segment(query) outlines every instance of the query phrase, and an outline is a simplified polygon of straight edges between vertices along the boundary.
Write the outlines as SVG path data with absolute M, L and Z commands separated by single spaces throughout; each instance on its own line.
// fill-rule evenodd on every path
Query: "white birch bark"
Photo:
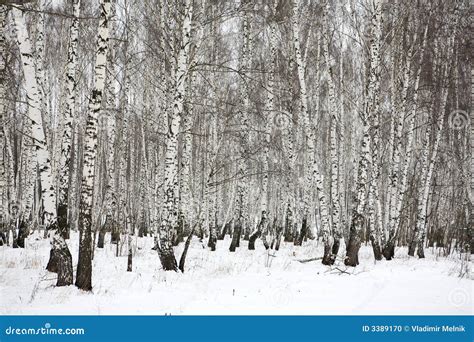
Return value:
M 395 230 L 394 238 L 396 236 L 399 226 L 403 200 L 407 188 L 408 170 L 411 163 L 413 147 L 413 142 L 415 127 L 415 122 L 417 110 L 417 104 L 421 71 L 422 70 L 424 53 L 426 45 L 426 39 L 428 31 L 428 24 L 425 29 L 421 46 L 419 68 L 416 75 L 413 93 L 413 107 L 408 121 L 407 142 L 406 149 L 403 162 L 403 166 L 401 174 L 401 178 L 395 205 L 397 214 L 393 223 Z
M 40 173 L 45 222 L 46 228 L 56 224 L 56 198 L 54 188 L 54 183 L 52 177 L 50 158 L 50 154 L 46 144 L 46 139 L 43 128 L 43 122 L 41 112 L 41 105 L 40 92 L 38 86 L 32 51 L 24 16 L 22 10 L 16 7 L 12 7 L 12 12 L 15 22 L 16 33 L 25 80 L 25 85 L 28 98 L 28 116 L 31 121 L 31 132 L 36 150 L 36 160 L 38 164 Z
M 101 0 L 100 5 L 100 18 L 97 37 L 97 46 L 94 73 L 94 84 L 89 104 L 88 114 L 86 124 L 86 133 L 84 141 L 84 154 L 81 185 L 79 221 L 80 233 L 79 258 L 77 269 L 76 286 L 83 290 L 89 291 L 92 289 L 91 238 L 92 221 L 93 189 L 94 184 L 97 150 L 98 119 L 101 108 L 102 97 L 105 84 L 107 55 L 108 49 L 109 27 L 110 0 Z
M 307 162 L 307 166 L 308 172 L 305 180 L 306 184 L 303 194 L 303 224 L 308 224 L 309 202 L 309 190 L 314 183 L 318 191 L 318 197 L 321 215 L 321 221 L 323 234 L 323 238 L 325 245 L 325 254 L 326 258 L 322 258 L 324 263 L 331 252 L 332 241 L 330 241 L 330 232 L 326 197 L 324 193 L 323 180 L 315 157 L 314 138 L 314 133 L 310 121 L 308 109 L 308 103 L 307 90 L 305 76 L 305 69 L 301 52 L 301 45 L 300 41 L 298 11 L 300 0 L 295 0 L 293 4 L 292 19 L 293 38 L 299 83 L 300 85 L 300 99 L 301 103 L 300 112 L 302 116 L 304 126 L 306 130 L 306 152 L 308 157 Z M 299 236 L 300 242 L 304 236 Z
M 25 21 L 24 14 L 21 9 L 13 6 L 12 10 L 20 53 L 21 61 L 23 68 L 28 101 L 28 116 L 31 122 L 31 133 L 36 152 L 36 162 L 38 166 L 41 183 L 41 198 L 43 202 L 43 206 L 44 222 L 46 229 L 51 229 L 51 233 L 52 256 L 57 250 L 59 255 L 59 263 L 56 269 L 58 276 L 57 286 L 70 285 L 72 282 L 72 260 L 66 243 L 57 230 L 57 218 L 56 197 L 51 167 L 51 163 L 50 152 L 46 144 L 46 140 L 41 110 L 41 102 L 33 56 L 30 42 Z
M 45 44 L 44 42 L 45 20 L 44 7 L 45 5 L 44 0 L 39 0 L 37 6 L 39 12 L 37 14 L 36 30 L 35 49 L 35 61 L 37 82 L 38 86 L 38 90 L 40 93 L 40 101 L 41 105 L 40 109 L 42 114 L 43 122 L 45 133 L 47 140 L 51 139 L 50 135 L 51 131 L 50 119 L 46 111 L 47 107 L 47 101 L 45 89 L 45 82 L 44 59 L 44 48 Z M 53 153 L 51 147 L 51 155 Z
M 72 127 L 75 116 L 76 88 L 77 84 L 76 76 L 77 60 L 77 49 L 79 32 L 78 27 L 79 23 L 78 18 L 80 14 L 80 0 L 73 1 L 73 17 L 69 30 L 68 61 L 66 69 L 66 95 L 65 112 L 63 118 L 63 132 L 61 146 L 62 144 L 59 167 L 59 180 L 58 203 L 58 220 L 62 234 L 67 236 L 68 198 L 70 172 Z
M 6 75 L 6 39 L 7 23 L 6 18 L 7 14 L 7 10 L 6 6 L 0 5 L 0 146 L 5 146 L 2 144 L 6 143 L 6 136 L 4 133 L 5 123 L 4 123 L 7 106 L 6 99 L 6 90 L 7 92 L 6 83 L 7 82 Z M 6 168 L 6 160 L 3 148 L 0 151 L 0 215 L 4 220 L 5 216 L 7 203 L 7 191 Z
M 397 113 L 397 117 L 394 121 L 393 153 L 390 167 L 389 184 L 390 194 L 389 192 L 390 200 L 388 229 L 389 231 L 389 237 L 384 248 L 385 249 L 384 254 L 389 261 L 393 255 L 394 240 L 397 229 L 396 225 L 399 219 L 399 214 L 397 210 L 397 199 L 399 195 L 399 190 L 401 178 L 401 167 L 402 137 L 404 123 L 406 114 L 407 102 L 407 95 L 412 73 L 411 72 L 411 67 L 414 44 L 412 44 L 407 54 L 402 78 L 401 103 L 399 107 L 396 107 Z
M 181 117 L 183 110 L 186 86 L 186 80 L 188 72 L 188 55 L 192 22 L 193 4 L 192 0 L 186 0 L 185 5 L 184 16 L 182 28 L 182 38 L 181 45 L 178 56 L 177 69 L 175 75 L 175 93 L 172 112 L 166 138 L 166 145 L 164 179 L 164 183 L 165 201 L 162 214 L 160 229 L 160 236 L 158 250 L 162 266 L 166 270 L 177 270 L 177 265 L 172 246 L 172 232 L 177 222 L 177 210 L 176 205 L 177 201 L 178 177 L 177 163 L 178 151 L 178 135 L 180 127 Z
M 241 83 L 240 92 L 241 105 L 239 112 L 239 117 L 241 125 L 240 142 L 240 153 L 237 168 L 237 191 L 235 207 L 234 225 L 239 225 L 242 233 L 248 235 L 248 229 L 250 224 L 247 207 L 248 199 L 248 185 L 245 176 L 247 165 L 246 160 L 248 157 L 249 133 L 249 120 L 248 116 L 249 106 L 249 89 L 247 81 L 245 80 Z M 248 11 L 244 11 L 242 21 L 242 41 L 240 61 L 240 67 L 242 74 L 246 74 L 251 66 L 250 45 L 251 47 L 250 30 L 250 20 Z M 249 6 L 248 1 L 244 5 Z
M 323 51 L 328 75 L 329 102 L 330 122 L 330 159 L 331 179 L 330 196 L 332 204 L 332 232 L 334 239 L 338 241 L 342 236 L 340 228 L 340 206 L 338 189 L 339 185 L 338 179 L 339 173 L 337 126 L 341 121 L 341 119 L 338 115 L 338 111 L 336 102 L 335 79 L 332 63 L 329 53 L 329 33 L 328 14 L 330 9 L 329 2 L 327 2 L 324 16 L 324 20 L 327 30 L 324 35 Z
M 432 178 L 432 176 L 437 159 L 438 150 L 444 125 L 444 115 L 446 108 L 449 91 L 447 86 L 452 66 L 450 65 L 445 65 L 444 67 L 443 80 L 445 80 L 442 92 L 441 99 L 437 121 L 435 125 L 436 131 L 431 156 L 428 164 L 428 152 L 429 144 L 427 143 L 422 153 L 422 176 L 421 174 L 422 189 L 419 194 L 417 212 L 417 220 L 415 230 L 415 236 L 412 244 L 416 245 L 418 258 L 424 258 L 424 245 L 426 233 L 426 223 L 427 209 Z M 448 45 L 447 60 L 451 59 L 453 55 L 454 43 L 454 39 L 455 33 L 449 41 Z M 430 133 L 428 129 L 426 138 Z
M 277 38 L 276 34 L 277 26 L 276 19 L 271 19 L 269 31 L 270 39 L 270 65 L 267 78 L 267 88 L 266 111 L 264 127 L 264 149 L 263 164 L 264 164 L 261 195 L 261 219 L 262 239 L 265 248 L 268 249 L 269 247 L 267 239 L 268 229 L 268 215 L 269 209 L 268 211 L 269 181 L 270 153 L 270 142 L 271 128 L 270 123 L 275 111 L 274 80 L 276 71 L 277 53 Z M 277 5 L 276 1 L 273 10 L 273 16 L 276 16 Z
M 375 260 L 382 260 L 380 235 L 381 225 L 381 217 L 376 215 L 377 208 L 380 202 L 379 195 L 379 185 L 378 185 L 380 173 L 379 146 L 379 127 L 380 105 L 380 48 L 382 36 L 381 19 L 381 15 L 382 6 L 378 5 L 375 10 L 376 12 L 372 19 L 372 25 L 373 37 L 371 47 L 371 72 L 370 76 L 373 83 L 373 98 L 369 98 L 372 107 L 370 111 L 368 120 L 371 120 L 372 131 L 371 134 L 371 181 L 369 186 L 368 201 L 369 238 L 372 244 Z
M 371 20 L 372 24 L 372 43 L 370 49 L 370 61 L 367 91 L 364 105 L 363 130 L 363 136 L 361 142 L 361 153 L 358 168 L 358 172 L 356 186 L 356 192 L 354 200 L 354 206 L 352 214 L 350 230 L 350 235 L 346 250 L 346 256 L 344 262 L 346 266 L 356 266 L 359 264 L 358 257 L 358 253 L 360 246 L 362 229 L 365 219 L 364 213 L 367 200 L 367 196 L 368 168 L 370 160 L 370 144 L 371 146 L 370 131 L 372 116 L 376 114 L 377 104 L 377 96 L 379 84 L 379 69 L 378 65 L 379 61 L 379 37 L 378 32 L 382 18 L 382 0 L 375 0 L 373 3 L 373 11 Z

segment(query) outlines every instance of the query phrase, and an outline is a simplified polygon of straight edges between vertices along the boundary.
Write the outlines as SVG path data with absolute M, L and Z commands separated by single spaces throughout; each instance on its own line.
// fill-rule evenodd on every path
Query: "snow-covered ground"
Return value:
M 44 270 L 49 254 L 48 241 L 31 236 L 27 241 L 27 249 L 13 249 L 9 247 L 0 247 L 0 314 L 116 314 L 219 314 L 308 314 L 312 315 L 367 314 L 385 315 L 394 314 L 473 314 L 473 279 L 459 278 L 460 262 L 454 257 L 446 258 L 438 256 L 436 251 L 427 249 L 427 259 L 421 260 L 407 256 L 406 249 L 396 249 L 396 260 L 374 262 L 370 246 L 362 246 L 360 253 L 360 266 L 346 270 L 340 259 L 333 268 L 322 265 L 320 260 L 302 263 L 297 260 L 322 256 L 321 246 L 314 241 L 307 242 L 301 247 L 295 247 L 291 244 L 282 243 L 282 248 L 271 257 L 258 240 L 256 251 L 247 251 L 247 242 L 243 242 L 234 254 L 228 251 L 230 240 L 218 241 L 218 250 L 212 253 L 195 237 L 188 253 L 185 273 L 165 272 L 161 269 L 157 253 L 151 249 L 153 242 L 151 238 L 138 238 L 133 263 L 133 272 L 126 272 L 127 258 L 123 247 L 123 256 L 115 257 L 115 245 L 107 244 L 104 249 L 96 249 L 93 265 L 93 289 L 92 293 L 82 292 L 74 286 L 55 288 L 56 275 Z M 73 234 L 72 239 L 68 241 L 73 257 L 73 263 L 77 264 L 77 234 Z M 182 245 L 175 250 L 178 259 L 181 253 Z

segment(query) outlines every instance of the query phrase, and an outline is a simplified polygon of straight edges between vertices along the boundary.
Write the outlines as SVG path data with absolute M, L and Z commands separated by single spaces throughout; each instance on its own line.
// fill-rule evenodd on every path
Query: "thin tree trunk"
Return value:
M 376 114 L 374 110 L 378 107 L 377 102 L 377 94 L 379 90 L 379 68 L 378 64 L 380 51 L 379 50 L 380 43 L 376 41 L 380 38 L 377 33 L 382 19 L 382 5 L 381 1 L 377 0 L 373 2 L 372 31 L 372 42 L 370 50 L 370 66 L 366 97 L 364 106 L 363 131 L 363 135 L 361 143 L 361 154 L 359 162 L 355 196 L 350 229 L 349 241 L 346 248 L 346 256 L 344 262 L 346 266 L 355 266 L 359 265 L 358 252 L 360 248 L 362 231 L 363 226 L 366 220 L 364 214 L 366 199 L 368 175 L 368 170 L 370 155 L 370 123 L 372 116 Z
M 66 98 L 63 128 L 61 157 L 60 155 L 59 176 L 58 207 L 58 228 L 61 235 L 65 238 L 69 238 L 70 228 L 68 224 L 68 206 L 69 184 L 69 177 L 71 165 L 71 148 L 72 126 L 75 115 L 76 87 L 77 85 L 76 77 L 77 53 L 78 38 L 79 32 L 78 27 L 79 23 L 78 18 L 80 14 L 80 0 L 73 1 L 73 13 L 74 17 L 71 24 L 68 50 L 68 62 L 66 72 Z
M 89 104 L 89 109 L 87 118 L 85 142 L 84 143 L 84 155 L 81 188 L 79 222 L 80 233 L 79 256 L 77 270 L 77 275 L 75 284 L 80 290 L 90 291 L 92 288 L 92 241 L 91 237 L 92 225 L 93 187 L 94 183 L 97 149 L 98 118 L 101 110 L 101 106 L 103 91 L 105 86 L 107 51 L 108 53 L 109 24 L 110 0 L 101 0 L 100 7 L 100 18 L 97 39 L 97 49 L 94 74 L 95 80 Z
M 178 136 L 185 95 L 186 85 L 186 81 L 188 70 L 188 55 L 192 22 L 193 4 L 191 0 L 186 0 L 183 20 L 181 48 L 179 52 L 177 68 L 175 76 L 176 81 L 175 88 L 175 97 L 166 139 L 165 170 L 164 188 L 165 198 L 160 228 L 160 239 L 158 247 L 158 252 L 163 269 L 167 271 L 171 270 L 176 271 L 178 267 L 174 253 L 172 243 L 173 231 L 177 223 L 177 210 L 176 205 L 177 201 L 178 175 L 177 165 L 178 149 Z

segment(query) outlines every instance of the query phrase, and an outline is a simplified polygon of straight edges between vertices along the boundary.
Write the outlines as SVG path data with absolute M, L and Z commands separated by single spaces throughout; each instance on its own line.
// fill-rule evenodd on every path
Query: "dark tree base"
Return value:
M 64 240 L 61 241 L 62 237 L 58 238 L 54 237 L 53 240 L 52 247 L 50 251 L 50 258 L 46 268 L 48 271 L 53 272 L 58 274 L 57 282 L 56 286 L 67 286 L 73 284 L 73 274 L 72 257 L 70 252 Z
M 413 239 L 409 246 L 408 250 L 408 254 L 409 256 L 413 256 L 415 255 L 416 247 L 417 242 L 414 240 Z
M 174 252 L 171 246 L 165 247 L 162 246 L 161 248 L 158 248 L 158 252 L 160 260 L 162 266 L 165 271 L 177 271 L 178 267 L 176 259 L 174 255 Z
M 188 250 L 194 233 L 195 229 L 193 228 L 190 233 L 186 240 L 184 248 L 182 254 L 180 258 L 179 265 L 179 270 L 184 273 L 185 267 L 185 262 Z
M 230 228 L 231 224 L 230 223 L 226 223 L 224 226 L 223 230 L 221 232 L 218 237 L 218 240 L 224 240 L 225 236 L 228 232 L 229 230 L 230 232 Z
M 111 232 L 111 244 L 118 244 L 118 243 L 120 240 L 120 233 L 118 229 L 114 228 L 113 228 Z
M 235 252 L 236 248 L 240 246 L 240 240 L 241 230 L 241 226 L 239 222 L 235 225 L 231 243 L 229 249 L 230 252 Z
M 383 248 L 382 253 L 386 260 L 392 260 L 392 259 L 394 256 L 395 245 L 390 239 L 385 245 Z
M 59 267 L 59 261 L 58 250 L 53 248 L 51 248 L 50 253 L 50 255 L 48 263 L 46 267 L 46 269 L 50 272 L 58 273 Z
M 248 249 L 251 250 L 255 250 L 255 243 L 258 237 L 259 238 L 261 236 L 261 232 L 259 229 L 252 233 L 249 238 Z
M 173 246 L 177 246 L 181 243 L 184 242 L 184 233 L 182 232 L 177 232 L 177 234 L 173 240 Z
M 18 247 L 23 248 L 25 248 L 25 240 L 27 237 L 29 233 L 27 224 L 26 223 L 23 219 L 20 223 L 19 228 L 17 241 Z
M 70 252 L 64 242 L 65 246 L 59 250 L 58 257 L 60 266 L 58 272 L 58 277 L 57 281 L 56 286 L 68 286 L 73 284 L 73 274 L 72 257 Z
M 261 239 L 263 240 L 262 241 L 265 249 L 268 250 L 270 247 L 269 243 L 268 242 L 266 237 Z M 272 245 L 271 248 L 273 249 L 274 241 L 272 241 Z
M 207 246 L 209 247 L 211 251 L 215 251 L 216 250 L 217 238 L 214 234 L 210 234 Z
M 105 224 L 99 231 L 97 242 L 97 247 L 100 248 L 104 248 L 105 238 L 106 233 L 105 226 Z
M 281 237 L 282 234 L 281 233 L 277 233 L 275 246 L 275 250 L 278 251 L 280 247 L 281 239 L 282 235 Z
M 340 248 L 340 237 L 336 237 L 334 240 L 334 242 L 332 248 L 332 254 L 335 256 L 337 256 L 338 253 Z
M 334 254 L 331 253 L 332 251 L 330 244 L 325 244 L 324 249 L 324 254 L 322 260 L 322 264 L 325 265 L 329 265 L 329 266 L 334 264 L 336 258 Z
M 297 246 L 301 246 L 306 237 L 307 231 L 307 217 L 303 218 L 301 230 L 295 240 L 294 245 Z
M 350 237 L 349 242 L 346 249 L 346 256 L 344 260 L 344 264 L 347 266 L 356 267 L 359 263 L 358 257 L 358 253 L 361 244 L 360 239 L 355 233 L 353 234 L 351 233 L 352 236 Z
M 154 238 L 154 247 L 153 245 L 152 250 L 158 251 L 158 242 L 159 244 L 158 239 L 158 238 L 156 235 Z
M 133 253 L 129 252 L 127 262 L 127 272 L 132 272 L 132 254 Z
M 418 243 L 417 254 L 419 258 L 425 258 L 424 249 L 424 241 L 419 241 Z
M 80 289 L 86 291 L 92 291 L 92 253 L 91 249 L 92 245 L 92 241 L 90 226 L 90 215 L 88 218 L 85 214 L 84 221 L 81 222 L 81 218 L 79 224 L 84 227 L 84 231 L 80 233 L 79 257 L 78 260 L 76 280 L 75 285 Z M 84 237 L 81 236 L 84 234 Z
M 64 238 L 62 239 L 69 239 L 69 229 L 67 221 L 68 212 L 67 207 L 67 198 L 66 196 L 65 202 L 58 205 L 57 213 L 58 213 L 57 225 L 59 234 Z
M 375 238 L 371 236 L 370 238 L 374 255 L 375 260 L 379 261 L 383 259 L 382 254 L 381 247 L 379 243 Z

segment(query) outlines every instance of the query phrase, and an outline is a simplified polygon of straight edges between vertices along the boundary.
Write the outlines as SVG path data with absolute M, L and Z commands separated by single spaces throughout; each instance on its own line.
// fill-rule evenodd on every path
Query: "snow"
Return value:
M 374 262 L 370 246 L 362 246 L 359 257 L 361 265 L 346 270 L 340 257 L 335 266 L 347 273 L 322 265 L 320 260 L 302 263 L 297 260 L 322 256 L 322 244 L 308 240 L 301 248 L 282 242 L 281 250 L 270 257 L 258 240 L 255 251 L 247 251 L 247 242 L 243 241 L 235 253 L 227 251 L 231 240 L 218 241 L 217 252 L 211 252 L 197 238 L 193 239 L 186 263 L 185 273 L 165 272 L 161 269 L 157 253 L 151 249 L 153 238 L 134 238 L 133 272 L 126 272 L 126 246 L 122 246 L 122 256 L 115 257 L 115 245 L 106 244 L 105 249 L 96 249 L 93 264 L 93 291 L 89 294 L 73 286 L 55 288 L 56 275 L 44 270 L 49 254 L 49 242 L 33 234 L 27 240 L 25 249 L 14 249 L 4 246 L 0 248 L 0 314 L 109 314 L 164 314 L 179 315 L 220 314 L 269 315 L 292 314 L 325 315 L 357 315 L 362 314 L 385 315 L 397 314 L 412 315 L 469 315 L 473 313 L 473 279 L 459 278 L 460 262 L 458 257 L 441 257 L 438 250 L 426 249 L 426 259 L 408 257 L 406 248 L 397 248 L 395 260 Z M 68 242 L 76 266 L 78 251 L 78 236 L 74 233 Z M 182 245 L 175 249 L 179 261 Z

